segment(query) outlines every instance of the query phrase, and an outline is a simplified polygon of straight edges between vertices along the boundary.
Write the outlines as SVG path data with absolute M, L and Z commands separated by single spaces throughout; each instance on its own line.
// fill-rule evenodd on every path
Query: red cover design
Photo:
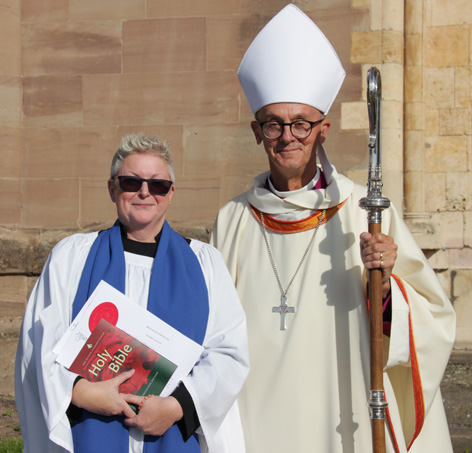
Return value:
M 82 376 L 91 382 L 108 380 L 130 369 L 137 370 L 134 375 L 120 386 L 120 393 L 131 393 L 143 396 L 150 394 L 159 395 L 178 366 L 104 319 L 101 319 L 72 364 L 69 370 Z

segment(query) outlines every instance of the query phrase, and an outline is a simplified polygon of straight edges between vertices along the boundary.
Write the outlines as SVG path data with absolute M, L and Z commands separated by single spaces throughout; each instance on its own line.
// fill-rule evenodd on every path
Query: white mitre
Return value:
M 323 33 L 306 14 L 293 4 L 289 4 L 282 9 L 259 33 L 246 51 L 238 70 L 238 76 L 253 113 L 257 112 L 261 107 L 274 103 L 286 102 L 310 105 L 327 114 L 338 93 L 346 74 L 335 51 Z

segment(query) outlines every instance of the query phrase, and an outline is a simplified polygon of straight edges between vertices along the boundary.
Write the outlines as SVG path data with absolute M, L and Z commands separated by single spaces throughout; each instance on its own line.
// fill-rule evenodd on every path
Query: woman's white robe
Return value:
M 63 240 L 54 247 L 35 286 L 28 303 L 21 331 L 17 354 L 15 376 L 15 396 L 21 424 L 25 452 L 43 453 L 73 451 L 71 428 L 66 413 L 71 400 L 73 382 L 77 376 L 55 362 L 53 348 L 71 323 L 72 306 L 86 258 L 97 233 L 74 235 Z M 189 376 L 183 381 L 194 402 L 201 425 L 198 431 L 202 451 L 239 453 L 245 449 L 237 406 L 232 406 L 248 372 L 248 354 L 245 316 L 232 282 L 220 253 L 212 247 L 199 241 L 192 240 L 190 245 L 201 266 L 208 290 L 209 306 L 209 316 L 202 357 Z M 125 252 L 126 270 L 126 295 L 141 305 L 146 306 L 153 259 Z M 130 452 L 142 452 L 142 432 L 133 427 L 130 431 Z M 228 410 L 228 418 L 223 421 Z

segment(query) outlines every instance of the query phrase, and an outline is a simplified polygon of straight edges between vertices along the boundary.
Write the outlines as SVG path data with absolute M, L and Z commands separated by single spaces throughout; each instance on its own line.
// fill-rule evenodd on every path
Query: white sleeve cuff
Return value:
M 400 364 L 405 364 L 409 362 L 410 356 L 409 337 L 410 339 L 409 314 L 410 311 L 408 303 L 404 297 L 402 292 L 394 279 L 390 277 L 391 287 L 391 300 L 392 318 L 388 358 L 388 359 L 385 369 L 387 369 Z

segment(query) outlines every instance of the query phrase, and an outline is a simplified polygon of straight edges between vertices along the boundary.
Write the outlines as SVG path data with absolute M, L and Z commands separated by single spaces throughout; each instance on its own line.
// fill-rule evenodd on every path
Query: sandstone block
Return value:
M 39 277 L 37 276 L 27 276 L 27 298 L 28 300 L 34 287 Z
M 123 73 L 149 73 L 191 71 L 204 71 L 206 67 L 206 23 L 204 17 L 196 18 L 130 20 L 123 22 Z
M 370 8 L 371 20 L 370 29 L 375 31 L 384 29 L 383 28 L 383 3 L 379 2 L 371 2 Z
M 403 171 L 395 171 L 387 167 L 383 167 L 388 169 L 383 172 L 383 193 L 397 209 L 401 215 L 403 211 L 404 200 L 403 187 Z M 366 183 L 366 179 L 364 183 Z
M 79 181 L 76 179 L 25 179 L 23 183 L 22 191 L 23 195 L 22 212 L 22 224 L 26 227 L 53 228 L 51 229 L 68 228 L 77 228 L 79 216 Z
M 382 133 L 381 150 L 382 164 L 383 168 L 387 171 L 399 172 L 403 173 L 403 135 L 401 129 L 384 129 Z
M 465 246 L 471 247 L 472 245 L 472 212 L 469 211 L 464 213 L 464 242 Z
M 0 224 L 6 226 L 6 225 L 17 226 L 21 223 L 20 192 L 20 183 L 19 179 L 5 178 L 0 178 L 0 192 L 2 195 L 0 198 Z
M 371 0 L 352 0 L 352 7 L 355 8 L 366 8 L 371 6 Z
M 211 71 L 219 71 L 228 70 L 236 73 L 242 58 L 249 45 L 257 33 L 257 24 L 253 23 L 255 16 L 251 17 L 251 23 L 246 15 L 239 16 L 227 15 L 226 16 L 206 17 L 206 47 L 207 69 Z M 263 23 L 259 24 L 262 28 Z
M 342 3 L 335 4 L 330 0 L 323 0 L 315 3 L 311 0 L 304 0 L 297 4 L 307 12 L 308 16 L 313 19 L 326 36 L 338 54 L 341 61 L 350 74 L 344 86 L 349 85 L 354 82 L 359 74 L 359 67 L 355 66 L 350 66 L 349 62 L 354 54 L 351 47 L 352 32 L 360 32 L 369 30 L 369 23 L 370 19 L 368 10 L 355 9 L 351 8 L 348 1 L 342 0 Z M 274 0 L 266 0 L 263 2 L 271 6 L 273 11 Z M 359 97 L 357 97 L 344 100 L 355 100 Z M 374 61 L 369 61 L 369 63 L 374 63 Z M 357 83 L 356 88 L 360 85 Z
M 467 269 L 465 270 L 457 270 L 453 278 L 453 284 L 454 292 L 453 297 L 454 303 L 454 307 L 457 317 L 457 330 L 455 347 L 464 347 L 471 344 L 472 340 L 472 327 L 470 321 L 472 314 L 472 270 Z
M 262 146 L 258 147 L 255 141 L 253 133 L 249 125 L 243 124 L 234 125 L 202 126 L 190 126 L 185 129 L 184 140 L 184 159 L 185 177 L 192 177 L 205 176 L 212 177 L 219 175 L 224 176 L 225 181 L 227 176 L 238 175 L 256 175 L 267 169 L 267 157 Z
M 420 66 L 422 65 L 423 49 L 423 34 L 414 34 L 405 36 L 405 67 Z
M 356 64 L 379 62 L 381 58 L 382 47 L 381 32 L 354 32 L 351 36 L 351 62 Z
M 456 66 L 468 66 L 469 57 L 468 40 L 468 27 L 464 26 L 451 26 L 449 27 L 427 27 L 425 33 L 425 66 L 438 68 Z
M 208 227 L 212 225 L 216 216 L 219 206 L 219 179 L 206 177 L 202 178 L 196 177 L 191 177 L 187 178 L 182 178 L 179 184 L 178 193 L 172 200 L 172 204 L 167 213 L 167 219 L 175 224 L 180 226 L 193 225 L 202 225 Z
M 69 12 L 71 20 L 84 20 L 91 21 L 125 19 L 135 19 L 144 18 L 146 14 L 146 0 L 114 0 L 111 8 L 108 0 L 68 0 L 69 6 Z
M 21 81 L 18 76 L 0 75 L 0 98 L 2 102 L 0 106 L 0 124 L 4 127 L 19 127 L 21 119 Z
M 451 25 L 460 24 L 468 24 L 472 23 L 472 12 L 470 9 L 470 2 L 467 0 L 455 0 L 453 4 L 452 4 L 446 0 L 432 0 L 431 5 L 432 12 L 431 15 L 431 21 L 433 26 Z
M 382 25 L 385 30 L 390 30 L 399 31 L 403 33 L 404 23 L 404 2 L 399 2 L 395 0 L 383 0 L 381 4 L 382 4 Z
M 346 102 L 341 104 L 341 129 L 345 130 L 352 129 L 369 129 L 368 111 L 364 102 Z
M 423 82 L 422 75 L 423 71 L 421 66 L 405 66 L 405 88 L 404 99 L 406 103 L 422 103 L 423 86 Z
M 424 128 L 424 121 L 423 117 L 424 109 L 424 105 L 420 103 L 405 103 L 404 107 L 405 109 L 405 129 L 409 131 L 422 131 Z
M 27 76 L 71 74 L 117 73 L 121 72 L 121 21 L 103 21 L 93 20 L 95 21 L 30 23 L 23 26 L 22 39 L 22 48 L 23 74 Z
M 463 67 L 455 67 L 455 104 L 456 108 L 470 109 L 471 101 L 471 72 L 470 67 L 465 68 Z
M 117 129 L 112 127 L 84 127 L 80 128 L 68 127 L 53 127 L 51 128 L 27 128 L 23 130 L 23 136 L 22 145 L 23 149 L 22 172 L 24 177 L 33 178 L 63 178 L 94 177 L 103 179 L 105 188 L 109 173 L 112 157 L 119 143 L 120 137 L 117 137 Z
M 117 218 L 116 205 L 111 201 L 107 187 L 107 180 L 104 178 L 95 179 L 89 178 L 82 178 L 80 188 L 80 219 L 79 223 L 80 227 L 84 227 L 89 228 L 98 225 L 104 225 L 111 226 Z
M 455 79 L 454 68 L 450 67 L 451 68 L 425 68 L 424 73 L 424 99 L 428 108 L 454 108 L 454 96 L 450 94 L 455 92 Z
M 440 227 L 439 223 L 440 221 L 439 215 L 437 214 L 431 216 L 420 212 L 416 213 L 409 211 L 407 211 L 404 216 L 405 221 L 413 235 L 417 243 L 422 250 L 434 250 L 442 247 L 439 231 Z
M 368 140 L 368 129 L 355 129 L 345 130 L 341 129 L 341 120 L 333 119 L 330 112 L 329 116 L 332 121 L 328 139 L 325 143 L 325 148 L 332 163 L 336 166 L 337 170 L 343 174 L 347 171 L 353 169 L 367 169 L 369 157 Z M 256 149 L 258 153 L 263 152 L 262 148 L 259 150 Z
M 32 275 L 39 275 L 49 252 L 52 247 L 56 242 L 67 234 L 55 232 L 56 236 L 49 233 L 41 233 L 37 230 L 17 229 L 8 230 L 6 229 L 0 229 L 0 249 L 3 251 L 0 255 L 0 273 Z M 29 290 L 33 287 L 29 284 Z
M 0 142 L 2 145 L 0 152 L 2 163 L 0 166 L 0 178 L 12 178 L 19 179 L 20 175 L 20 129 L 18 128 L 0 127 Z
M 424 173 L 425 208 L 427 212 L 432 212 L 445 211 L 447 206 L 446 195 L 446 173 Z
M 50 126 L 55 127 L 58 123 L 62 126 L 82 126 L 82 80 L 81 76 L 53 76 L 25 77 L 23 80 L 23 103 L 24 125 L 27 127 L 45 127 Z
M 243 5 L 241 1 L 223 2 L 216 0 L 182 0 L 178 2 L 170 0 L 147 0 L 147 11 L 148 17 L 154 18 L 173 17 L 192 17 L 199 16 L 230 15 L 245 12 L 250 5 Z
M 464 247 L 464 218 L 462 212 L 447 212 L 438 214 L 440 218 L 439 238 L 443 247 L 454 249 L 460 249 Z
M 422 131 L 410 130 L 405 127 L 404 138 L 404 142 L 405 150 L 404 154 L 405 168 L 408 171 L 420 170 L 423 165 L 423 157 L 422 153 L 423 147 L 423 135 Z M 405 124 L 408 120 L 408 118 L 405 118 Z
M 106 126 L 113 125 L 136 125 L 147 126 L 159 124 L 165 125 L 186 124 L 213 124 L 217 119 L 219 123 L 231 123 L 239 121 L 237 94 L 239 90 L 236 74 L 224 72 L 180 72 L 178 73 L 109 75 L 91 75 L 83 77 L 84 107 L 84 124 L 89 126 L 96 125 Z M 200 88 L 195 91 L 195 85 Z
M 470 172 L 464 172 L 453 173 L 455 172 L 447 173 L 446 194 L 447 208 L 451 211 L 462 211 L 466 210 L 470 211 L 472 208 L 472 201 L 470 195 L 472 192 L 472 176 Z
M 405 189 L 405 198 L 406 208 L 407 212 L 416 213 L 424 213 L 424 204 L 423 181 L 423 173 L 419 171 L 408 171 L 404 173 Z
M 405 34 L 409 35 L 418 34 L 422 34 L 423 30 L 423 0 L 406 0 L 404 3 L 405 12 L 404 10 L 405 18 Z
M 69 18 L 69 0 L 22 0 L 21 5 L 22 21 L 27 22 L 33 22 L 40 21 L 42 22 L 68 20 Z
M 464 248 L 462 249 L 454 249 L 450 250 L 450 265 L 451 269 L 472 269 L 472 248 Z
M 425 136 L 435 136 L 439 135 L 439 111 L 436 109 L 425 109 L 424 114 L 425 119 L 424 130 Z
M 20 32 L 20 18 L 17 10 L 12 15 L 12 10 L 9 10 L 10 14 L 5 13 L 4 5 L 2 5 L 2 14 L 0 17 L 0 41 L 2 45 L 0 48 L 0 60 L 2 63 L 1 73 L 5 75 L 17 76 L 21 76 L 21 64 L 22 60 L 21 55 L 21 48 L 19 45 L 21 33 Z
M 403 66 L 404 54 L 404 39 L 403 34 L 398 31 L 384 31 L 382 34 L 382 51 L 381 49 L 382 61 L 384 63 L 392 63 L 399 64 Z
M 425 160 L 424 169 L 429 172 L 459 172 L 463 171 L 467 168 L 468 150 L 468 138 L 464 136 L 442 136 L 440 137 L 428 137 L 425 143 L 424 156 Z
M 392 100 L 387 100 L 382 103 L 382 127 L 386 129 L 394 129 L 402 133 L 403 117 L 403 104 L 400 102 Z
M 386 101 L 403 102 L 404 92 L 404 69 L 403 65 L 392 63 L 387 63 L 381 65 L 382 83 L 382 98 Z
M 240 122 L 249 125 L 254 119 L 254 115 L 251 110 L 248 102 L 241 88 L 238 93 L 239 111 Z M 334 118 L 333 114 L 333 110 L 336 108 L 334 104 L 330 111 L 330 117 Z
M 16 21 L 18 22 L 21 18 L 22 10 L 21 12 L 22 4 L 17 0 L 2 0 L 2 16 L 6 19 L 10 21 Z
M 8 303 L 20 305 L 21 315 L 26 304 L 27 290 L 27 277 L 23 275 L 0 275 L 0 301 L 3 303 L 7 302 Z
M 439 134 L 451 136 L 455 135 L 459 136 L 471 134 L 471 126 L 472 116 L 470 108 L 459 109 L 443 109 L 439 110 Z

